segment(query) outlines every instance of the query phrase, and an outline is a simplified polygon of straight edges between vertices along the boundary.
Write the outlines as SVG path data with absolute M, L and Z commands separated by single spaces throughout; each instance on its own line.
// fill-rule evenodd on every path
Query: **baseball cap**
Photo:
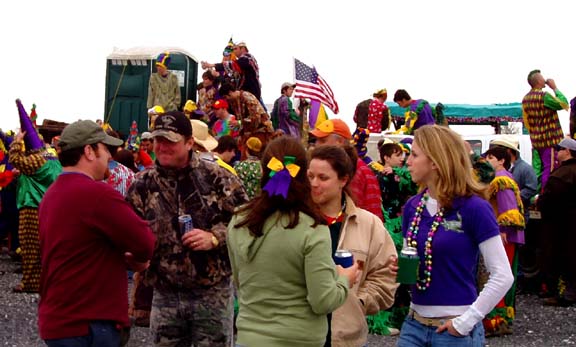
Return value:
M 123 140 L 108 135 L 96 122 L 89 120 L 80 120 L 66 126 L 62 132 L 58 145 L 62 151 L 68 150 L 81 147 L 92 144 L 101 143 L 112 146 L 120 146 L 123 144 Z
M 141 140 L 151 140 L 153 138 L 152 133 L 148 132 L 143 132 L 141 136 Z
M 284 82 L 286 83 L 283 83 L 281 87 L 281 91 L 282 91 L 287 88 L 292 87 L 290 88 L 295 88 L 297 84 L 289 82 Z
M 557 146 L 563 148 L 571 150 L 576 151 L 576 140 L 569 138 L 563 138 Z
M 315 129 L 310 132 L 313 135 L 318 138 L 323 138 L 328 136 L 331 134 L 336 134 L 341 136 L 347 139 L 351 139 L 352 137 L 351 133 L 349 128 L 345 122 L 339 119 L 329 119 L 319 124 Z
M 227 101 L 223 99 L 219 99 L 213 104 L 213 108 L 216 109 L 227 109 L 228 107 L 228 105 Z
M 519 152 L 519 143 L 518 139 L 512 136 L 501 136 L 503 137 L 490 141 L 490 146 L 496 145 L 508 148 L 516 151 Z
M 192 135 L 192 127 L 189 120 L 182 112 L 176 111 L 172 111 L 163 114 L 157 117 L 154 123 L 154 130 L 151 136 L 156 137 L 161 136 L 173 142 L 177 142 Z

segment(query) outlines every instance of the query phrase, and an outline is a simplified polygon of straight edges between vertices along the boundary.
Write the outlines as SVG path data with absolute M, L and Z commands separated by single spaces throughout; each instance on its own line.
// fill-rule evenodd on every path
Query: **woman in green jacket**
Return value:
M 357 264 L 345 269 L 335 266 L 332 257 L 330 235 L 328 228 L 310 198 L 310 187 L 307 177 L 307 163 L 306 152 L 298 140 L 288 137 L 280 137 L 269 143 L 262 158 L 263 177 L 261 194 L 239 209 L 229 225 L 227 243 L 233 274 L 233 280 L 238 292 L 239 312 L 236 324 L 238 331 L 237 346 L 323 346 L 328 329 L 326 315 L 345 303 L 349 288 L 354 284 L 358 271 Z

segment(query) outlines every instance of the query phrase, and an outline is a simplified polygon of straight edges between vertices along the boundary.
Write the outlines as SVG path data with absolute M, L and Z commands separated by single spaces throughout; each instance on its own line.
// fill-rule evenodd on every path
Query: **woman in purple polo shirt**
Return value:
M 476 181 L 473 175 L 470 159 L 460 136 L 448 128 L 435 125 L 427 125 L 416 130 L 411 154 L 407 162 L 413 180 L 424 189 L 404 205 L 403 221 L 404 245 L 417 248 L 420 261 L 417 283 L 411 286 L 412 299 L 410 312 L 402 327 L 398 346 L 484 346 L 484 331 L 481 320 L 498 303 L 512 284 L 513 279 L 492 207 L 487 200 L 487 188 Z M 478 295 L 476 281 L 477 265 L 479 254 L 483 255 L 490 276 L 483 290 Z

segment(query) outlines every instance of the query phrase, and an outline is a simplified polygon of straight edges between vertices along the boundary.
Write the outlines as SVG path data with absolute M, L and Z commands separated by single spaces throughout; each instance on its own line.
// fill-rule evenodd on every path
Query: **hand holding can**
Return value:
M 347 250 L 337 250 L 334 254 L 333 258 L 335 263 L 337 266 L 337 271 L 340 276 L 348 277 L 349 287 L 351 288 L 359 281 L 361 273 L 359 269 L 362 264 L 363 267 L 363 262 L 354 262 L 354 258 L 352 253 Z
M 181 235 L 183 235 L 193 230 L 193 225 L 191 216 L 189 214 L 179 215 L 178 219 L 180 230 L 179 230 Z

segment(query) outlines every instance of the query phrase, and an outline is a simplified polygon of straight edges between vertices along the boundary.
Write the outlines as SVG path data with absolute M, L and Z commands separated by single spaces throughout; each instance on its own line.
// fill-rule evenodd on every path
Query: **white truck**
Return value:
M 519 145 L 520 155 L 522 159 L 531 165 L 532 163 L 532 148 L 529 135 L 513 135 L 492 134 L 488 135 L 462 135 L 463 139 L 470 143 L 471 147 L 476 154 L 481 154 L 487 151 L 491 141 L 498 139 L 504 136 L 508 137 L 513 136 L 517 138 Z M 405 138 L 411 138 L 414 136 L 406 135 L 387 134 L 382 133 L 378 134 L 371 134 L 367 145 L 368 155 L 374 160 L 379 160 L 379 154 L 377 146 L 378 143 L 381 139 L 388 138 L 394 142 L 398 142 Z

